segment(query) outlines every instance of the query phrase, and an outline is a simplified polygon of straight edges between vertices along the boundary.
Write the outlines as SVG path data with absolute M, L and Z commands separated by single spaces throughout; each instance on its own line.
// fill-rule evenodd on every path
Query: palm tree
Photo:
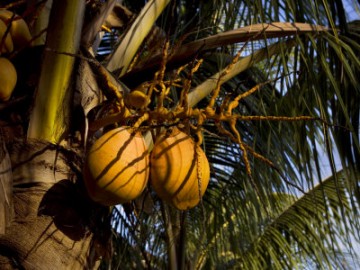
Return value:
M 358 4 L 345 4 L 341 1 L 187 1 L 152 0 L 145 4 L 140 1 L 63 1 L 53 0 L 49 21 L 46 14 L 51 1 L 2 1 L 1 5 L 17 12 L 27 20 L 34 36 L 33 45 L 5 55 L 15 64 L 18 72 L 18 83 L 11 99 L 0 104 L 2 129 L 0 205 L 0 269 L 78 269 L 89 268 L 114 269 L 202 269 L 287 269 L 300 268 L 308 262 L 321 269 L 342 268 L 341 251 L 353 254 L 352 239 L 358 240 L 359 223 L 358 212 L 360 194 L 358 185 L 359 153 L 359 86 L 357 76 L 360 67 L 357 22 L 348 20 L 345 12 L 357 10 Z M 150 131 L 174 125 L 179 122 L 190 127 L 190 135 L 199 140 L 211 164 L 211 178 L 207 191 L 197 207 L 186 211 L 179 211 L 161 200 L 149 185 L 136 200 L 109 208 L 91 200 L 83 183 L 84 156 L 98 135 L 122 123 L 138 127 L 148 139 Z M 174 120 L 167 114 L 154 113 L 160 104 L 170 111 L 187 105 L 190 113 L 178 115 L 180 120 Z M 113 110 L 125 100 L 126 106 L 135 105 L 129 116 Z M 165 99 L 161 101 L 162 85 L 170 86 Z M 139 106 L 133 99 L 135 91 L 142 98 Z M 330 169 L 326 178 L 322 167 L 325 162 Z M 153 96 L 146 92 L 151 86 L 155 89 Z M 153 120 L 140 121 L 145 115 Z M 204 118 L 196 118 L 199 111 Z M 45 47 L 42 37 L 46 33 Z

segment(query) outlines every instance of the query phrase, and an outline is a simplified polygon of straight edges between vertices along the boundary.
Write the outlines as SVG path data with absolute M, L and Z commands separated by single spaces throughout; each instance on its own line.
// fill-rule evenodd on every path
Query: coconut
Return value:
M 95 201 L 108 206 L 128 202 L 140 196 L 147 184 L 149 173 L 149 158 L 147 149 L 144 139 L 140 133 L 133 133 L 129 127 L 121 127 L 112 130 L 106 133 L 97 140 L 90 148 L 87 154 L 84 169 L 84 179 L 89 195 Z
M 0 55 L 3 53 L 9 53 L 13 51 L 14 46 L 13 45 L 13 41 L 10 32 L 7 32 L 7 28 L 6 24 L 2 21 L 0 19 L 0 44 L 1 46 L 0 51 Z M 3 43 L 1 43 L 3 39 L 5 34 L 7 34 Z
M 11 21 L 10 33 L 13 43 L 14 47 L 17 49 L 29 44 L 32 38 L 29 28 L 27 24 L 24 20 L 24 19 L 10 11 L 5 9 L 0 9 L 0 20 L 1 20 L 5 23 L 6 27 L 8 27 Z
M 199 203 L 207 188 L 210 177 L 210 170 L 209 163 L 205 154 L 201 147 L 195 143 L 191 137 L 177 128 L 174 128 L 170 134 L 164 133 L 157 138 L 151 156 L 151 167 L 150 172 L 151 178 L 150 182 L 154 190 L 161 199 L 180 210 L 186 210 L 194 207 Z
M 14 89 L 16 85 L 17 79 L 17 74 L 16 70 L 14 66 L 7 58 L 1 57 L 0 58 L 0 100 L 5 101 L 9 100 Z

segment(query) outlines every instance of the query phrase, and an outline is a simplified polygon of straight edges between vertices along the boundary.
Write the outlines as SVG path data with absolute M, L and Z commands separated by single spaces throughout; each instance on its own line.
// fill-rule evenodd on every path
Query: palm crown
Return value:
M 116 242 L 124 242 L 119 238 L 132 239 L 122 246 L 124 252 L 134 248 L 137 263 L 143 259 L 148 267 L 162 266 L 164 255 L 171 264 L 172 256 L 177 258 L 175 264 L 196 269 L 203 267 L 238 267 L 246 269 L 277 269 L 292 268 L 312 260 L 321 267 L 330 267 L 339 264 L 336 254 L 349 239 L 346 235 L 357 230 L 358 222 L 355 217 L 357 201 L 357 132 L 358 106 L 355 101 L 358 89 L 356 71 L 358 67 L 355 23 L 346 21 L 344 6 L 340 3 L 329 3 L 325 7 L 321 3 L 285 1 L 280 3 L 254 1 L 250 3 L 242 1 L 204 3 L 200 1 L 189 6 L 185 0 L 167 7 L 145 40 L 136 56 L 139 60 L 127 64 L 132 68 L 116 69 L 124 63 L 118 62 L 120 53 L 116 50 L 108 59 L 108 66 L 126 84 L 132 88 L 141 84 L 133 79 L 142 77 L 152 80 L 155 72 L 161 69 L 165 42 L 169 43 L 165 73 L 169 76 L 181 66 L 188 64 L 182 78 L 191 78 L 187 96 L 190 106 L 198 109 L 207 108 L 219 89 L 213 105 L 219 110 L 225 110 L 233 100 L 241 96 L 231 112 L 239 118 L 235 125 L 238 136 L 228 121 L 220 125 L 209 114 L 201 127 L 203 146 L 210 161 L 212 176 L 208 189 L 199 206 L 189 211 L 180 213 L 159 203 L 155 196 L 148 200 L 154 205 L 151 212 L 141 211 L 126 217 L 134 223 L 122 219 L 122 214 L 115 210 L 116 228 L 121 231 Z M 321 165 L 329 162 L 332 176 L 326 179 Z M 172 91 L 168 96 L 174 103 L 180 99 L 178 92 Z M 335 152 L 339 152 L 342 167 L 335 164 Z M 200 58 L 203 62 L 195 72 L 190 71 Z M 125 31 L 118 50 L 126 39 Z M 127 6 L 136 10 L 136 3 Z M 290 23 L 275 23 L 283 20 Z M 172 241 L 176 248 L 171 250 Z

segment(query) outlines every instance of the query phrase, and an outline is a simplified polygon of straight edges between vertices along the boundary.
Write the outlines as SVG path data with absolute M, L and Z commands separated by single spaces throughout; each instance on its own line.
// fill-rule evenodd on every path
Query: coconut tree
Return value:
M 1 7 L 15 12 L 3 20 L 6 29 L 1 40 L 1 56 L 14 64 L 17 74 L 17 84 L 10 97 L 1 103 L 0 269 L 75 269 L 92 268 L 113 269 L 123 268 L 220 269 L 277 269 L 300 268 L 308 261 L 321 268 L 342 267 L 341 250 L 352 252 L 352 238 L 358 239 L 358 213 L 359 115 L 357 74 L 360 64 L 358 57 L 359 27 L 347 18 L 346 11 L 354 11 L 359 6 L 338 1 L 188 1 L 153 0 L 145 4 L 141 1 L 1 1 Z M 180 150 L 174 157 L 169 155 L 168 176 L 187 160 L 182 142 L 190 140 L 192 162 L 185 175 L 195 172 L 195 205 L 182 206 L 184 183 L 176 194 L 166 195 L 163 183 L 156 185 L 163 172 L 155 167 L 155 150 L 162 138 L 171 137 L 174 130 L 186 135 L 174 141 Z M 118 176 L 127 183 L 150 172 L 149 183 L 141 186 L 135 196 L 115 193 L 123 187 L 111 184 Z M 11 30 L 22 17 L 33 35 L 11 50 L 7 38 L 17 39 Z M 206 170 L 201 170 L 204 159 L 200 154 L 204 152 L 209 162 L 210 181 L 203 196 Z M 128 131 L 130 136 L 119 138 L 114 156 L 108 153 L 96 156 L 114 145 L 112 139 Z M 100 184 L 117 164 L 125 160 L 129 163 L 114 172 L 111 183 Z M 150 157 L 153 162 L 132 174 L 127 173 Z M 133 133 L 145 143 L 126 152 L 133 143 Z M 329 164 L 329 178 L 324 178 L 323 163 Z M 159 152 L 170 153 L 172 148 L 168 146 Z

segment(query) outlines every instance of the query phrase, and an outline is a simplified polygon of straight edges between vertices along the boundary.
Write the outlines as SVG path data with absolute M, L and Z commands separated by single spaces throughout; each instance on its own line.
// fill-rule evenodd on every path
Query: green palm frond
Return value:
M 270 222 L 265 221 L 262 225 L 264 229 L 260 231 L 261 236 L 252 243 L 251 247 L 238 257 L 240 265 L 244 265 L 246 269 L 256 269 L 273 268 L 272 264 L 280 266 L 286 264 L 290 268 L 295 267 L 308 259 L 312 259 L 318 262 L 325 268 L 331 268 L 330 265 L 336 263 L 336 257 L 332 258 L 329 255 L 329 249 L 341 250 L 339 244 L 342 238 L 355 230 L 348 225 L 344 225 L 344 218 L 352 215 L 349 199 L 345 190 L 346 181 L 346 177 L 343 172 L 339 172 L 336 177 L 332 177 L 328 178 L 298 199 L 285 194 L 278 194 L 275 200 L 279 200 L 283 202 L 284 210 L 270 218 Z M 265 266 L 261 263 L 267 261 L 267 255 L 270 265 Z M 342 205 L 342 215 L 339 216 L 339 205 Z

